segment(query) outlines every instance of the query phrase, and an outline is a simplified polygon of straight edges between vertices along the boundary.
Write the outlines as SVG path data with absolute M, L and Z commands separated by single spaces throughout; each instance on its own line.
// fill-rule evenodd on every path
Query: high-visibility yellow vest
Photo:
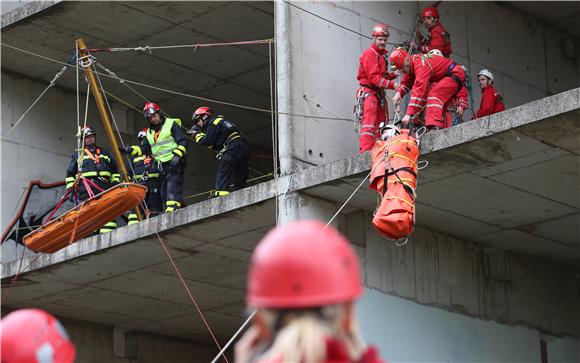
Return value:
M 172 135 L 171 130 L 174 122 L 180 123 L 179 119 L 166 118 L 161 130 L 157 133 L 150 128 L 147 131 L 147 139 L 151 147 L 152 155 L 154 159 L 163 163 L 168 162 L 173 158 L 173 151 L 178 145 Z

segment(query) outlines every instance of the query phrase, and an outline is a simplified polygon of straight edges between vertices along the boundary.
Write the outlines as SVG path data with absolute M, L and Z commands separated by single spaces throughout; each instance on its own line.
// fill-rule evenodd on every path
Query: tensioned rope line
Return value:
M 182 284 L 194 305 L 198 312 L 204 324 L 205 325 L 218 349 L 222 349 L 217 339 L 208 323 L 203 314 L 200 308 L 192 294 L 179 269 L 173 259 L 160 235 L 156 231 L 156 235 L 160 242 L 172 265 Z M 227 357 L 224 355 L 223 357 L 226 363 L 229 363 Z
M 260 40 L 241 41 L 231 42 L 209 43 L 187 44 L 181 45 L 159 46 L 154 46 L 126 47 L 95 48 L 86 49 L 89 52 L 113 52 L 134 51 L 138 51 L 151 53 L 152 50 L 168 49 L 187 48 L 194 48 L 194 52 L 198 48 L 225 46 L 250 45 L 265 44 L 269 43 L 273 41 L 273 39 L 264 39 Z
M 143 87 L 160 91 L 167 93 L 200 100 L 234 107 L 238 108 L 266 113 L 271 113 L 271 110 L 223 101 L 200 96 L 193 95 L 182 92 L 167 89 L 123 78 L 119 78 L 126 82 Z M 66 63 L 52 58 L 16 47 L 6 43 L 0 43 L 0 45 L 43 59 L 60 64 L 66 65 Z M 351 119 L 346 119 L 330 117 L 326 117 L 311 115 L 298 114 L 287 112 L 274 111 L 279 115 L 283 115 L 306 118 L 327 120 L 331 120 L 354 121 Z M 94 74 L 99 74 L 106 77 L 115 78 L 111 76 L 94 70 Z
M 223 355 L 225 357 L 224 353 L 243 330 L 245 326 L 249 323 L 257 311 L 258 310 L 254 310 L 246 319 L 242 324 L 242 325 L 234 334 L 227 343 L 218 354 L 210 363 L 216 363 L 219 357 Z M 350 195 L 328 222 L 325 226 L 325 228 L 329 226 L 340 212 L 341 212 L 362 186 L 367 179 L 371 176 L 372 170 L 367 175 Z
M 315 13 L 298 6 L 286 0 L 282 0 L 283 2 L 302 11 L 318 18 L 324 21 L 355 34 L 365 38 L 367 39 L 371 39 L 373 38 L 369 36 L 352 29 L 338 23 Z M 388 42 L 385 44 L 396 45 L 396 43 L 395 43 Z
M 65 64 L 61 70 L 56 74 L 50 82 L 49 84 L 37 98 L 28 108 L 22 115 L 18 120 L 10 129 L 7 134 L 9 135 L 19 124 L 24 118 L 28 113 L 45 94 L 47 91 L 55 85 L 57 79 L 61 77 L 69 66 L 68 64 Z

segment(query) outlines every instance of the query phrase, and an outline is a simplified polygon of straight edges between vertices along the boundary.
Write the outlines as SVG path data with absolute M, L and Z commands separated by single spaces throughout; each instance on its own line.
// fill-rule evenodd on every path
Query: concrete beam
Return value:
M 34 1 L 20 2 L 12 1 L 2 2 L 1 28 L 4 28 L 10 25 L 46 9 L 56 4 L 61 2 L 61 0 L 44 0 L 40 1 Z
M 203 220 L 269 200 L 279 195 L 283 203 L 283 197 L 294 192 L 311 190 L 315 187 L 342 183 L 347 189 L 336 199 L 327 198 L 341 204 L 370 169 L 369 153 L 365 153 L 307 169 L 283 176 L 276 181 L 269 181 L 232 193 L 229 197 L 213 199 L 189 206 L 175 213 L 163 215 L 126 228 L 122 228 L 107 235 L 90 237 L 52 255 L 43 255 L 30 265 L 30 270 L 38 269 L 79 257 L 136 240 L 146 238 L 158 233 L 165 233 Z M 430 168 L 420 178 L 419 191 L 422 187 L 421 182 L 429 183 L 476 168 L 478 159 L 485 158 L 489 144 L 482 146 L 484 156 L 474 156 L 466 162 L 447 157 L 443 151 L 466 145 L 469 149 L 472 142 L 478 141 L 494 140 L 494 135 L 499 135 L 508 131 L 519 130 L 523 134 L 538 139 L 541 144 L 562 149 L 577 157 L 580 153 L 577 141 L 580 134 L 580 87 L 563 93 L 532 102 L 510 110 L 474 121 L 468 122 L 446 130 L 426 134 L 421 140 L 421 154 L 428 159 L 438 160 L 440 152 L 444 155 L 443 160 Z M 18 272 L 19 260 L 2 264 L 2 278 L 13 276 Z M 365 206 L 364 210 L 372 210 L 375 205 L 368 201 L 374 199 L 371 193 L 367 190 L 361 193 L 367 197 L 358 203 Z M 478 161 L 491 166 L 499 162 L 491 158 Z M 35 257 L 29 257 L 23 262 L 25 266 L 32 262 Z M 514 153 L 498 161 L 506 163 Z M 569 214 L 578 213 L 571 204 Z M 446 167 L 445 162 L 453 165 Z

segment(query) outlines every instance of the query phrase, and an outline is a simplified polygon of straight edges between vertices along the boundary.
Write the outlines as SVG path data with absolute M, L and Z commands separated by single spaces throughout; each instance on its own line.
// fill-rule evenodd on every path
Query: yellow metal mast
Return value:
M 105 103 L 94 74 L 94 70 L 92 65 L 83 68 L 87 77 L 93 95 L 104 126 L 106 131 L 106 133 L 111 145 L 113 155 L 116 160 L 120 174 L 125 182 L 130 182 L 123 158 L 119 150 L 117 140 L 114 134 L 109 113 L 106 107 Z M 86 57 L 89 55 L 85 42 L 81 37 L 76 40 L 76 46 L 79 54 L 79 58 Z M 136 207 L 136 213 L 140 221 L 143 219 L 139 209 Z M 77 61 L 77 67 L 78 65 L 78 59 Z

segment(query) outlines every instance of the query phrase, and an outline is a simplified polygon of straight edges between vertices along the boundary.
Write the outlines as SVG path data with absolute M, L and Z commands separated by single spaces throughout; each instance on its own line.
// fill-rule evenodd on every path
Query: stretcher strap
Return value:
M 408 205 L 414 210 L 414 204 L 402 198 L 394 196 L 388 196 L 390 197 L 385 197 L 385 199 L 390 200 L 395 199 L 403 202 Z

